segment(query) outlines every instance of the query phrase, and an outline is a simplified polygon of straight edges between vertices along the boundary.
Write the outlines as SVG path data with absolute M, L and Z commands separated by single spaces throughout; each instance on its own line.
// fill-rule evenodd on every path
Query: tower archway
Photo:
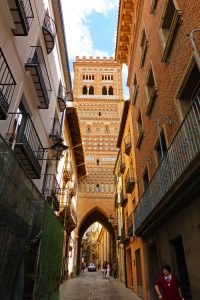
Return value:
M 83 236 L 86 231 L 93 223 L 98 222 L 103 226 L 104 226 L 109 233 L 111 238 L 111 255 L 113 262 L 116 258 L 115 239 L 115 233 L 114 229 L 112 225 L 109 221 L 109 217 L 107 214 L 97 207 L 96 207 L 90 211 L 84 218 L 80 224 L 79 228 L 78 229 L 78 239 L 77 258 L 77 274 L 81 273 L 80 272 L 82 254 L 81 252 L 82 248 L 81 244 Z

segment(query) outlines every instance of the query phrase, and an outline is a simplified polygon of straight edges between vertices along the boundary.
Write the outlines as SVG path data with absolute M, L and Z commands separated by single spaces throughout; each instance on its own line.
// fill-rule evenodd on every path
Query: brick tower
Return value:
M 114 200 L 115 192 L 113 171 L 117 154 L 116 143 L 119 129 L 121 114 L 121 108 L 123 103 L 122 84 L 121 66 L 112 58 L 109 59 L 105 57 L 103 59 L 90 57 L 88 60 L 85 56 L 81 58 L 77 57 L 74 63 L 74 98 L 78 111 L 82 136 L 85 152 L 87 175 L 80 180 L 77 208 L 78 228 L 81 222 L 89 216 L 91 212 L 98 208 L 107 218 L 111 213 L 114 217 Z

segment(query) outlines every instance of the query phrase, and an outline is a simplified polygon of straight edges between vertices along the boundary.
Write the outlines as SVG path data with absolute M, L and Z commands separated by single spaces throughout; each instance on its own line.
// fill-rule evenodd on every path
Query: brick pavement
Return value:
M 128 289 L 117 279 L 109 278 L 111 279 L 102 279 L 102 275 L 101 272 L 87 272 L 87 269 L 86 272 L 82 273 L 78 276 L 63 283 L 60 288 L 60 300 L 114 300 L 142 300 L 138 296 Z

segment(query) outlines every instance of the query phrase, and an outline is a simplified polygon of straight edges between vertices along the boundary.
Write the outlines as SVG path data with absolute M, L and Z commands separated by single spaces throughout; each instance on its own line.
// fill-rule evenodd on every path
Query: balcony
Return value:
M 129 155 L 130 153 L 132 144 L 131 143 L 131 136 L 129 133 L 125 138 L 124 140 L 125 144 L 125 151 L 126 155 Z
M 120 240 L 122 244 L 128 244 L 130 240 L 130 239 L 126 234 L 125 226 L 124 225 L 121 229 L 121 235 Z
M 12 74 L 7 62 L 1 49 L 0 47 L 0 120 L 5 120 L 7 117 L 7 115 L 11 101 L 12 101 L 15 88 L 16 84 L 15 80 Z
M 52 124 L 53 122 L 49 135 L 49 137 L 54 143 L 59 140 L 62 139 L 61 126 L 59 120 L 56 118 L 54 118 Z
M 9 113 L 10 117 L 10 121 L 8 131 L 6 134 L 6 138 L 7 142 L 11 145 L 15 152 L 17 157 L 21 164 L 28 174 L 32 179 L 39 179 L 41 175 L 42 164 L 42 160 L 44 156 L 44 149 L 41 142 L 33 123 L 29 115 L 20 113 Z
M 15 29 L 12 29 L 14 35 L 17 36 L 27 36 L 29 31 L 34 17 L 32 8 L 30 0 L 8 0 L 8 4 L 10 9 L 14 24 L 15 24 Z
M 188 201 L 186 194 L 190 192 L 189 198 L 195 191 L 195 183 L 199 177 L 196 175 L 200 162 L 199 155 L 200 157 L 200 89 L 197 95 L 193 101 L 191 106 L 184 119 L 177 131 L 168 149 L 160 163 L 146 190 L 142 196 L 134 212 L 135 228 L 138 234 L 139 233 L 143 232 L 144 228 L 148 228 L 149 224 L 153 222 L 152 220 L 157 221 L 165 215 L 180 205 L 183 205 L 183 201 Z M 187 190 L 182 187 L 187 186 Z
M 33 83 L 35 87 L 37 95 L 39 100 L 39 104 L 38 108 L 41 109 L 48 109 L 49 107 L 49 102 L 51 91 L 52 91 L 49 77 L 42 49 L 40 46 L 32 46 L 31 48 L 31 52 L 30 56 L 25 65 L 26 71 L 30 71 Z
M 125 156 L 123 155 L 122 154 L 120 162 L 119 171 L 121 174 L 124 174 L 126 166 L 125 163 Z
M 59 213 L 59 217 L 61 221 L 64 225 L 64 227 L 68 234 L 69 234 L 75 229 L 77 222 L 77 217 L 75 209 L 72 203 L 71 202 L 67 204 L 65 208 Z
M 128 217 L 127 222 L 127 230 L 128 236 L 135 236 L 135 231 L 134 220 L 133 218 L 134 216 L 132 211 L 131 213 Z
M 121 192 L 121 199 L 120 203 L 122 207 L 125 207 L 128 201 L 128 199 L 127 195 L 124 194 L 122 190 Z
M 64 111 L 66 107 L 67 95 L 67 91 L 65 87 L 60 84 L 59 86 L 58 95 L 58 97 L 57 95 L 60 111 L 61 112 L 63 112 Z
M 56 28 L 54 20 L 47 14 L 45 14 L 45 16 L 42 27 L 43 32 L 44 36 L 45 44 L 46 44 L 47 54 L 49 54 L 51 53 L 53 49 L 55 44 Z
M 47 201 L 54 211 L 59 211 L 60 201 L 59 201 L 61 193 L 61 189 L 54 174 L 45 174 L 44 176 L 43 187 L 42 192 Z
M 131 194 L 133 192 L 135 185 L 134 173 L 133 168 L 130 168 L 127 173 L 126 176 L 125 181 L 126 189 L 126 193 Z

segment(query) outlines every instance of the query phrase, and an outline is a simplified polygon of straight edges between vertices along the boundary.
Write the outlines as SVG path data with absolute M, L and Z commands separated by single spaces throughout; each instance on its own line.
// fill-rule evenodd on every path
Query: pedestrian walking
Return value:
M 181 292 L 179 282 L 177 278 L 174 274 L 171 273 L 171 267 L 168 265 L 164 265 L 161 270 L 162 270 L 162 274 L 157 281 L 155 285 L 155 289 L 158 295 L 158 298 L 164 300 L 184 300 L 184 299 Z
M 106 262 L 104 262 L 102 268 L 103 279 L 105 279 L 106 278 L 107 266 Z
M 110 266 L 111 265 L 107 264 L 106 274 L 106 278 L 109 279 L 110 277 Z
M 85 263 L 83 261 L 82 263 L 82 272 L 84 272 L 85 267 Z

